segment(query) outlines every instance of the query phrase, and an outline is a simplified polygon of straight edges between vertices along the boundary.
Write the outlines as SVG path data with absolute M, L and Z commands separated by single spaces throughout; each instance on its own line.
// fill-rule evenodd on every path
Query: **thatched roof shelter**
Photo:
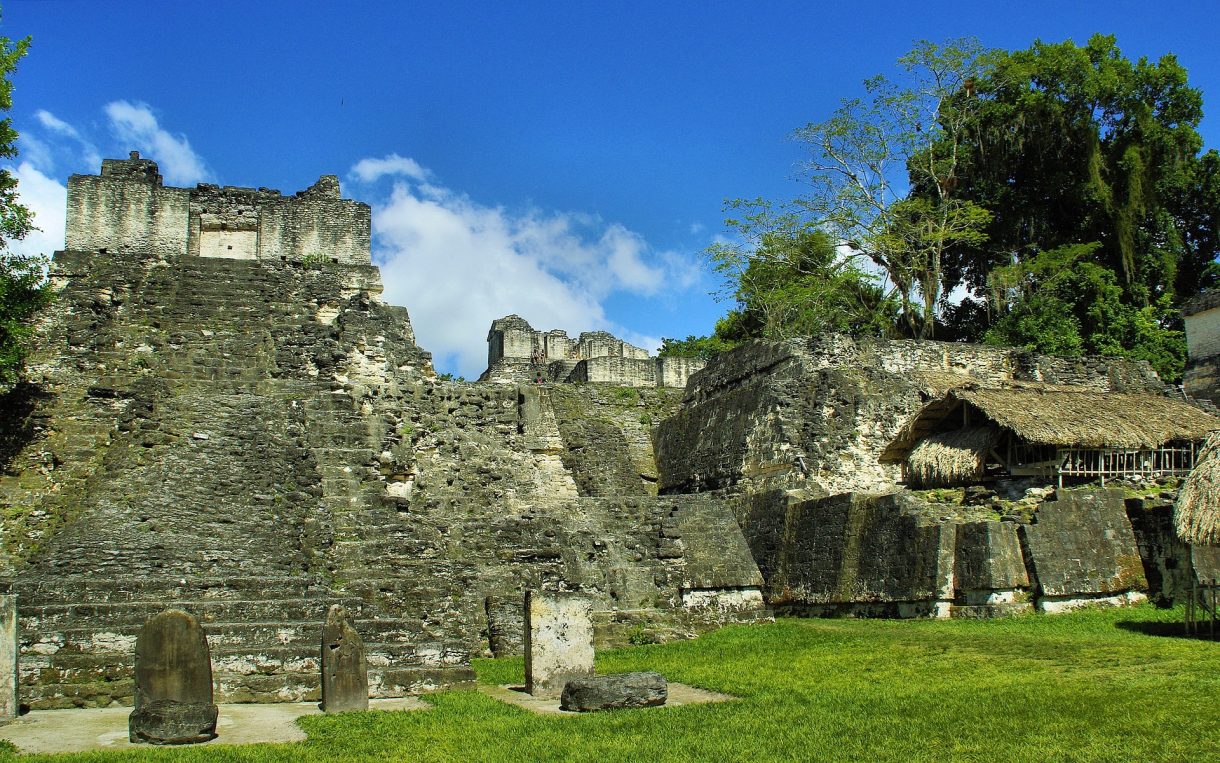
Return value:
M 1212 433 L 1200 452 L 1196 465 L 1179 492 L 1174 511 L 1175 529 L 1184 542 L 1199 545 L 1220 545 L 1220 433 Z
M 981 426 L 933 434 L 919 441 L 909 454 L 907 461 L 907 481 L 914 487 L 930 488 L 977 482 L 984 477 L 987 453 L 996 442 L 999 432 L 993 427 Z
M 882 454 L 882 462 L 900 462 L 906 459 L 919 441 L 931 434 L 962 426 L 963 419 L 971 425 L 987 424 L 1009 431 L 1029 444 L 1091 448 L 1155 448 L 1172 441 L 1202 441 L 1212 432 L 1220 430 L 1220 419 L 1186 402 L 1168 397 L 1148 394 L 1111 393 L 1088 389 L 1027 383 L 1005 388 L 991 388 L 969 385 L 949 390 L 943 397 L 928 403 L 898 434 Z

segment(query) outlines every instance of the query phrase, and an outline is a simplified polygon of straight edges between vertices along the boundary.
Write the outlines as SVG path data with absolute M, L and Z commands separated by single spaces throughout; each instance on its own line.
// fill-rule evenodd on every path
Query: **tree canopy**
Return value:
M 726 285 L 718 295 L 736 305 L 716 324 L 713 336 L 663 340 L 660 356 L 710 357 L 745 340 L 757 338 L 780 339 L 831 332 L 854 335 L 891 333 L 898 316 L 897 304 L 881 287 L 879 278 L 861 268 L 852 257 L 842 255 L 831 236 L 792 211 L 778 209 L 766 200 L 737 201 L 728 205 L 735 216 L 725 222 L 736 233 L 731 241 L 715 244 L 705 252 L 712 269 L 723 277 Z
M 1113 36 L 1095 35 L 1086 44 L 1037 42 L 1026 51 L 985 51 L 975 41 L 922 42 L 899 61 L 900 79 L 874 78 L 865 83 L 865 97 L 845 100 L 829 119 L 800 128 L 793 134 L 810 152 L 800 171 L 810 190 L 787 204 L 736 201 L 729 206 L 758 214 L 727 221 L 742 243 L 727 257 L 724 245 L 709 250 L 713 266 L 729 279 L 739 307 L 717 325 L 717 337 L 766 336 L 778 326 L 795 333 L 828 330 L 985 341 L 1065 355 L 1089 353 L 1145 358 L 1169 381 L 1181 377 L 1186 347 L 1178 311 L 1185 300 L 1217 283 L 1220 246 L 1220 153 L 1204 150 L 1198 130 L 1203 99 L 1173 55 L 1133 61 L 1123 57 Z M 840 312 L 841 319 L 793 320 L 798 303 L 811 303 L 814 315 L 837 310 L 862 293 L 879 312 Z M 880 300 L 860 290 L 862 270 L 845 264 L 866 261 L 885 277 Z M 833 256 L 808 262 L 788 255 L 820 236 Z M 743 236 L 742 220 L 784 221 L 762 228 L 766 235 Z M 772 309 L 759 295 L 779 298 L 781 311 Z M 816 284 L 803 282 L 806 272 L 821 272 Z
M 8 388 L 20 377 L 25 355 L 25 344 L 30 332 L 30 318 L 50 300 L 50 292 L 44 277 L 45 258 L 19 256 L 9 249 L 9 242 L 21 239 L 34 229 L 32 214 L 17 198 L 17 180 L 8 169 L 0 168 L 0 391 Z M 6 114 L 0 121 L 0 157 L 11 159 L 17 155 L 16 142 L 17 134 L 7 113 L 12 109 L 12 76 L 20 59 L 27 53 L 29 38 L 15 41 L 0 36 L 0 113 Z
M 1202 140 L 1196 129 L 1202 114 L 1202 93 L 1188 85 L 1187 74 L 1173 56 L 1133 62 L 1123 57 L 1113 36 L 1095 35 L 1085 45 L 1036 43 L 1028 50 L 996 54 L 984 75 L 975 82 L 977 105 L 967 126 L 957 186 L 960 197 L 993 211 L 985 243 L 953 242 L 946 256 L 945 282 L 969 287 L 975 304 L 957 312 L 967 319 L 952 330 L 963 337 L 1061 352 L 1125 355 L 1147 359 L 1168 379 L 1180 377 L 1185 351 L 1177 310 L 1183 301 L 1214 282 L 1217 245 L 1215 223 L 1220 204 L 1216 151 L 1201 154 Z

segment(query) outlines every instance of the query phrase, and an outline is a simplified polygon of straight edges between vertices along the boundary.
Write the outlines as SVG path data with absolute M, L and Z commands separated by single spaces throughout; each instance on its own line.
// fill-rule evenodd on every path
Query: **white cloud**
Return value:
M 75 139 L 80 140 L 80 135 L 78 131 L 66 122 L 60 119 L 44 109 L 40 109 L 35 112 L 35 117 L 43 127 L 53 132 L 59 133 Z
M 39 124 L 49 133 L 60 138 L 65 138 L 76 144 L 83 163 L 94 171 L 100 166 L 101 156 L 95 145 L 82 135 L 80 131 L 68 123 L 46 110 L 40 109 L 35 112 L 35 117 Z M 38 156 L 27 154 L 28 158 L 37 166 L 46 171 L 53 170 L 50 151 Z M 24 135 L 21 137 L 29 143 L 37 143 Z
M 572 336 L 586 330 L 609 330 L 630 343 L 655 351 L 660 339 L 623 329 L 608 318 L 602 302 L 614 292 L 648 297 L 672 287 L 686 288 L 694 282 L 689 272 L 698 265 L 674 252 L 654 253 L 642 236 L 618 224 L 608 224 L 589 214 L 533 211 L 516 212 L 480 204 L 465 195 L 436 184 L 411 184 L 400 179 L 373 211 L 374 259 L 381 265 L 387 302 L 408 306 L 420 345 L 434 353 L 437 366 L 473 378 L 486 367 L 486 332 L 492 320 L 516 312 L 540 330 L 563 328 Z M 382 177 L 375 168 L 396 165 L 412 169 L 416 178 L 430 174 L 413 161 L 392 155 L 384 160 L 364 160 L 351 172 L 360 178 L 362 164 L 369 177 Z
M 20 202 L 34 213 L 34 224 L 40 229 L 31 233 L 23 240 L 10 242 L 8 248 L 15 253 L 25 255 L 45 254 L 49 256 L 55 251 L 63 248 L 65 240 L 66 186 L 48 177 L 28 162 L 23 162 L 11 171 L 18 181 L 17 189 Z
M 210 174 L 201 158 L 194 152 L 185 136 L 172 134 L 161 127 L 150 106 L 146 104 L 123 101 L 115 101 L 105 105 L 105 111 L 118 138 L 125 143 L 158 162 L 160 170 L 169 185 L 188 186 L 210 179 Z
M 54 172 L 54 151 L 50 145 L 26 132 L 22 132 L 19 136 L 17 143 L 19 156 L 23 157 L 26 162 L 47 172 Z
M 428 176 L 427 171 L 411 158 L 402 157 L 395 153 L 382 158 L 365 158 L 358 162 L 352 169 L 352 173 L 360 180 L 366 183 L 370 183 L 387 176 L 400 176 L 423 182 Z

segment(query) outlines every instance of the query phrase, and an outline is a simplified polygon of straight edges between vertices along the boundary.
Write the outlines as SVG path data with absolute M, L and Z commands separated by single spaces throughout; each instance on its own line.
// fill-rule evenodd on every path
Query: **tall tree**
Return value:
M 859 335 L 878 335 L 892 332 L 897 311 L 874 275 L 862 269 L 851 255 L 840 252 L 834 239 L 815 223 L 791 209 L 782 209 L 764 200 L 736 201 L 728 205 L 736 215 L 725 223 L 734 232 L 731 241 L 714 244 L 705 252 L 713 269 L 726 280 L 720 296 L 734 300 L 737 307 L 716 325 L 716 336 L 728 342 L 754 338 L 780 339 L 831 332 Z
M 30 332 L 29 321 L 36 311 L 45 305 L 51 296 L 42 273 L 46 262 L 43 258 L 19 256 L 9 249 L 9 243 L 24 237 L 34 229 L 32 214 L 17 198 L 17 180 L 9 170 L 0 168 L 0 391 L 7 389 L 19 378 L 25 355 L 25 342 Z M 12 107 L 12 76 L 20 59 L 27 53 L 29 38 L 15 41 L 0 36 L 0 113 L 6 114 L 0 121 L 0 158 L 11 159 L 17 155 L 16 142 L 17 136 L 8 113 Z
M 894 286 L 908 334 L 921 338 L 932 338 L 942 291 L 945 252 L 954 245 L 980 246 L 987 238 L 985 229 L 992 216 L 986 207 L 957 194 L 964 128 L 976 119 L 973 87 L 988 65 L 988 56 L 975 40 L 957 40 L 940 45 L 924 41 L 899 61 L 905 77 L 898 83 L 879 75 L 865 83 L 868 99 L 845 100 L 828 120 L 798 129 L 793 136 L 808 146 L 810 153 L 804 167 L 812 190 L 798 202 L 814 224 L 851 249 L 868 257 L 885 272 Z
M 993 211 L 984 243 L 958 239 L 946 251 L 944 282 L 966 284 L 975 294 L 975 304 L 957 312 L 969 318 L 960 327 L 962 334 L 1042 347 L 1063 343 L 1062 339 L 1032 333 L 1040 323 L 1027 320 L 1071 279 L 1083 290 L 1068 301 L 1078 329 L 1079 351 L 1146 356 L 1170 379 L 1180 373 L 1183 348 L 1177 338 L 1176 308 L 1212 279 L 1217 248 L 1216 222 L 1220 208 L 1220 159 L 1213 151 L 1200 156 L 1202 141 L 1196 129 L 1202 113 L 1201 93 L 1187 84 L 1187 74 L 1172 55 L 1133 62 L 1123 57 L 1113 36 L 1095 35 L 1086 45 L 1037 43 L 1027 50 L 994 55 L 989 69 L 974 82 L 975 104 L 959 133 L 966 138 L 953 144 L 959 155 L 956 193 L 963 199 Z M 1137 334 L 1114 341 L 1120 323 Z M 1048 263 L 1075 270 L 1070 277 Z M 1011 289 L 1015 273 L 1025 287 Z

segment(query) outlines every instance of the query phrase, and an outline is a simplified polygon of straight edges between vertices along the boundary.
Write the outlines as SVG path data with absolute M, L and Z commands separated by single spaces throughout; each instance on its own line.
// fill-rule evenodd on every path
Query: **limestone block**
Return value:
M 1028 588 L 1029 582 L 1015 524 L 985 521 L 964 523 L 957 527 L 954 587 L 965 599 L 967 605 L 987 604 L 1004 598 L 1004 594 Z
M 171 609 L 162 612 L 146 622 L 136 642 L 135 667 L 135 708 L 129 717 L 129 741 L 159 744 L 186 744 L 204 742 L 216 737 L 217 706 L 213 702 L 212 672 L 207 638 L 197 619 L 184 611 Z
M 19 645 L 17 629 L 17 596 L 12 594 L 0 595 L 0 721 L 16 718 L 19 712 L 19 703 L 18 690 L 19 678 L 18 663 Z
M 563 688 L 560 709 L 579 712 L 645 707 L 664 705 L 668 698 L 667 681 L 661 674 L 654 672 L 636 672 L 630 673 L 591 677 L 571 680 Z
M 322 632 L 321 657 L 321 708 L 324 712 L 331 713 L 367 710 L 369 705 L 369 693 L 367 663 L 364 645 L 361 638 L 348 620 L 346 612 L 342 606 L 337 604 L 330 607 Z
M 923 514 L 925 506 L 907 496 L 849 493 L 821 499 L 759 502 L 752 510 L 746 530 L 766 581 L 764 590 L 772 604 L 812 614 L 843 612 L 889 616 L 947 616 L 952 593 L 956 525 L 929 521 Z
M 524 638 L 526 691 L 535 696 L 559 696 L 569 680 L 593 675 L 594 665 L 592 602 L 590 598 L 576 594 L 561 594 L 527 591 L 525 598 L 525 619 Z
M 1038 608 L 1045 611 L 1065 609 L 1090 600 L 1108 600 L 1146 589 L 1143 565 L 1132 527 L 1127 515 L 1121 489 L 1058 491 L 1057 500 L 1040 504 L 1034 524 L 1021 527 L 1039 592 Z

